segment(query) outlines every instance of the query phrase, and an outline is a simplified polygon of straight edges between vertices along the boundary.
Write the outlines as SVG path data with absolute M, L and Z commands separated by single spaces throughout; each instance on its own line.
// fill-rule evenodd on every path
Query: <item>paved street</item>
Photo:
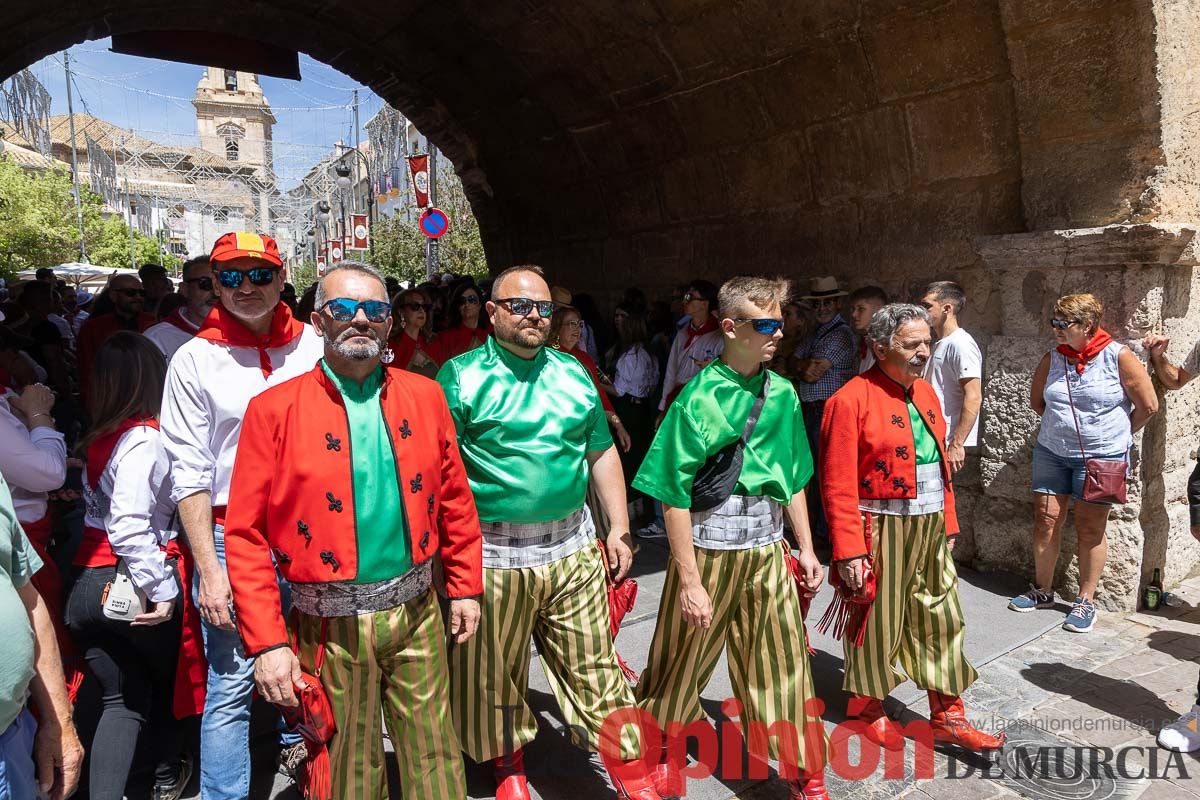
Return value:
M 967 652 L 980 669 L 981 678 L 964 696 L 973 721 L 982 728 L 1007 727 L 1010 744 L 984 778 L 988 764 L 967 758 L 951 763 L 946 753 L 935 753 L 932 781 L 913 776 L 914 748 L 906 750 L 904 778 L 887 780 L 882 765 L 866 779 L 849 781 L 829 773 L 830 792 L 838 800 L 903 797 L 915 800 L 987 800 L 1006 796 L 1053 800 L 1165 800 L 1200 797 L 1200 759 L 1185 755 L 1172 762 L 1154 746 L 1154 733 L 1193 703 L 1200 649 L 1200 578 L 1193 578 L 1180 592 L 1186 605 L 1154 614 L 1100 614 L 1092 635 L 1070 634 L 1058 626 L 1067 609 L 1019 615 L 1004 610 L 1010 592 L 1021 589 L 1022 581 L 1011 575 L 984 575 L 963 570 L 962 593 L 968 624 Z M 542 734 L 526 755 L 534 795 L 547 800 L 582 800 L 612 796 L 597 762 L 568 745 L 560 734 L 555 707 L 539 669 L 535 669 L 530 684 L 544 722 Z M 636 669 L 641 669 L 652 633 L 665 560 L 663 545 L 643 542 L 639 560 L 640 600 L 619 636 L 619 647 Z M 816 690 L 831 705 L 825 719 L 830 730 L 843 719 L 844 697 L 840 692 L 841 647 L 814 633 Z M 787 796 L 783 782 L 709 779 L 689 781 L 689 797 L 698 800 L 779 800 Z M 923 694 L 907 683 L 895 692 L 895 709 L 906 722 L 928 714 Z M 718 717 L 720 701 L 731 695 L 723 663 L 705 693 L 705 707 Z M 471 798 L 490 798 L 493 785 L 486 769 L 471 766 L 468 773 Z M 254 796 L 293 800 L 297 793 L 277 780 L 274 789 L 261 788 Z M 1152 765 L 1159 776 L 1170 766 L 1168 778 L 1125 779 Z M 1114 777 L 1104 776 L 1102 748 L 1110 748 Z M 809 618 L 817 620 L 827 600 L 827 589 L 814 606 Z M 850 763 L 858 762 L 857 745 L 852 745 Z M 1093 758 L 1102 764 L 1093 772 L 1089 764 Z M 393 768 L 393 796 L 399 796 Z M 1047 770 L 1037 763 L 1048 758 Z

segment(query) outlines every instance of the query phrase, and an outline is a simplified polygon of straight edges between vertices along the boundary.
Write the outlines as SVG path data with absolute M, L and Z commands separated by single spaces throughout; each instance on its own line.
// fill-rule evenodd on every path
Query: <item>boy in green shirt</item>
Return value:
M 799 569 L 805 592 L 816 593 L 824 574 L 812 546 L 804 490 L 814 471 L 800 405 L 791 382 L 765 369 L 782 337 L 781 305 L 788 295 L 788 281 L 739 276 L 724 283 L 719 294 L 719 324 L 725 338 L 723 354 L 692 379 L 669 408 L 633 486 L 662 502 L 671 556 L 649 660 L 638 689 L 639 703 L 668 735 L 665 756 L 654 772 L 656 787 L 664 798 L 685 793 L 681 772 L 684 752 L 678 728 L 705 718 L 698 698 L 726 645 L 731 678 L 752 756 L 776 758 L 794 799 L 828 800 L 823 778 L 824 735 L 821 723 L 806 704 L 814 696 L 799 595 L 790 572 L 782 525 L 785 514 L 797 539 Z M 728 500 L 705 511 L 692 511 L 693 480 L 707 461 L 741 437 L 757 398 L 764 393 L 759 416 L 743 447 L 740 474 Z

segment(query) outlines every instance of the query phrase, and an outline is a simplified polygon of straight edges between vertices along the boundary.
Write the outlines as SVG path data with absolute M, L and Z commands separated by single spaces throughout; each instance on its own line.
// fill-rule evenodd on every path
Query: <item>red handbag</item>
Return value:
M 811 605 L 812 597 L 804 583 L 803 576 L 798 559 L 788 553 L 785 557 L 790 574 L 795 583 L 800 603 L 806 647 L 810 657 L 815 656 L 816 652 L 807 633 L 806 621 Z
M 1085 463 L 1085 473 L 1082 491 L 1082 498 L 1085 502 L 1108 504 L 1125 504 L 1127 500 L 1127 482 L 1128 466 L 1126 460 L 1088 458 L 1083 443 L 1078 418 L 1074 404 L 1069 371 L 1064 360 L 1064 366 L 1067 371 L 1064 378 L 1067 387 L 1069 402 L 1072 412 L 1081 453 Z
M 295 690 L 299 701 L 297 706 L 278 706 L 288 731 L 299 734 L 304 740 L 308 756 L 300 769 L 297 782 L 306 800 L 332 800 L 331 768 L 327 745 L 337 730 L 331 705 L 319 677 L 322 668 L 327 627 L 327 620 L 322 617 L 320 640 L 315 658 L 314 673 L 301 672 L 305 688 Z M 293 640 L 297 649 L 299 639 L 298 632 Z
M 830 632 L 834 639 L 842 639 L 847 636 L 849 641 L 856 647 L 862 647 L 865 640 L 866 623 L 877 593 L 878 574 L 874 558 L 870 555 L 872 516 L 864 511 L 865 542 L 868 553 L 863 559 L 863 584 L 861 592 L 855 592 L 843 584 L 836 568 L 831 570 L 830 584 L 836 589 L 834 597 L 818 624 L 818 630 L 823 633 Z
M 597 541 L 604 561 L 603 566 L 606 583 L 609 612 L 609 622 L 610 634 L 613 638 L 615 652 L 615 640 L 622 621 L 635 604 L 638 588 L 637 580 L 625 578 L 618 582 L 613 581 L 608 568 L 607 555 L 603 544 Z M 617 651 L 618 665 L 630 686 L 636 686 L 639 680 L 639 676 Z

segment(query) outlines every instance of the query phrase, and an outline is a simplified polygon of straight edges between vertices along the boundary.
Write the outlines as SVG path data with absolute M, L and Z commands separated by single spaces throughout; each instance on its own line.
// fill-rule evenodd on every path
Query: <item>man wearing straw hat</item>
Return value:
M 809 293 L 802 297 L 814 305 L 818 326 L 796 352 L 798 381 L 797 388 L 803 411 L 805 424 L 814 460 L 820 457 L 820 428 L 826 401 L 855 374 L 857 351 L 854 331 L 839 313 L 846 293 L 832 276 L 814 278 Z M 814 477 L 807 496 L 810 521 L 814 540 L 824 543 L 828 542 L 828 527 L 823 510 L 818 475 Z

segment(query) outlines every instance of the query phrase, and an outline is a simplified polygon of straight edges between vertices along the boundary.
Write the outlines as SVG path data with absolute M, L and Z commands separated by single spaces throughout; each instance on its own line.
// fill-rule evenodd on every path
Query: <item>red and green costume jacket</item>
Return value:
M 239 629 L 249 656 L 288 643 L 274 567 L 294 583 L 369 582 L 397 576 L 438 556 L 449 599 L 479 597 L 482 593 L 482 547 L 479 521 L 445 398 L 437 382 L 397 369 L 385 368 L 371 376 L 376 383 L 367 398 L 351 396 L 346 380 L 334 380 L 321 360 L 312 371 L 267 390 L 251 400 L 244 417 L 232 478 L 225 529 L 228 568 Z M 350 419 L 362 411 L 364 398 L 376 411 L 382 445 L 367 465 L 351 445 L 363 443 L 361 417 L 351 426 Z M 364 496 L 364 468 L 389 480 Z M 376 509 L 357 510 L 357 503 L 395 507 L 390 520 L 376 518 Z
M 820 486 L 835 562 L 869 554 L 859 499 L 916 499 L 917 442 L 913 428 L 916 417 L 937 442 L 944 486 L 944 512 L 948 537 L 959 533 L 952 486 L 945 450 L 946 422 L 933 387 L 919 378 L 908 391 L 876 366 L 849 381 L 825 403 L 821 428 L 820 455 Z

